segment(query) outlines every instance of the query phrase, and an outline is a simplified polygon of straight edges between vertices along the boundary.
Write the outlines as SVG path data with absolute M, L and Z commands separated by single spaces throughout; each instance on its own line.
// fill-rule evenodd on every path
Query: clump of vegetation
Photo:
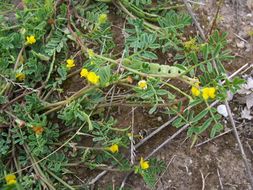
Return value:
M 188 136 L 192 138 L 194 144 L 199 136 L 207 130 L 212 138 L 223 129 L 217 109 L 209 107 L 212 100 L 225 100 L 227 90 L 235 92 L 243 82 L 239 77 L 231 81 L 227 80 L 222 62 L 233 58 L 226 48 L 226 34 L 215 30 L 205 43 L 196 36 L 187 36 L 187 29 L 192 23 L 190 16 L 178 10 L 181 6 L 167 0 L 161 1 L 155 6 L 151 0 L 120 0 L 112 2 L 107 0 L 84 1 L 23 0 L 17 8 L 10 0 L 0 2 L 0 26 L 0 157 L 0 186 L 5 189 L 77 189 L 85 186 L 79 183 L 69 184 L 67 180 L 76 175 L 69 168 L 74 165 L 84 166 L 91 170 L 112 168 L 120 172 L 134 171 L 142 176 L 146 183 L 151 187 L 155 185 L 157 175 L 161 173 L 165 167 L 163 163 L 155 159 L 146 160 L 140 156 L 136 157 L 137 162 L 132 164 L 125 153 L 129 148 L 135 134 L 131 134 L 131 127 L 117 128 L 117 118 L 107 114 L 107 108 L 121 104 L 139 106 L 146 105 L 150 107 L 149 114 L 155 114 L 158 110 L 170 116 L 179 115 L 178 119 L 173 122 L 173 126 L 179 128 L 186 124 L 191 125 L 188 129 Z M 113 37 L 113 24 L 112 19 L 114 12 L 125 22 L 122 28 L 123 46 L 121 50 Z M 170 52 L 173 56 L 171 63 L 161 63 L 159 56 Z M 115 88 L 127 90 L 128 93 L 114 98 L 110 91 Z M 175 84 L 179 81 L 186 84 L 187 88 Z M 223 85 L 219 84 L 218 80 L 226 80 Z M 212 61 L 216 61 L 218 67 L 213 67 Z M 199 111 L 198 106 L 204 106 L 203 110 Z

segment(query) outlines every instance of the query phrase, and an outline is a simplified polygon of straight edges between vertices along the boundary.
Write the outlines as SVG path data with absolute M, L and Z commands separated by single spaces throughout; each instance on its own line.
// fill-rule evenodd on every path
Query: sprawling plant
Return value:
M 223 129 L 220 117 L 215 108 L 210 107 L 210 102 L 214 100 L 225 100 L 227 90 L 235 92 L 243 81 L 237 77 L 231 81 L 227 80 L 222 62 L 230 60 L 232 57 L 226 47 L 226 33 L 215 31 L 205 42 L 200 40 L 197 36 L 188 36 L 186 30 L 192 23 L 190 16 L 177 10 L 181 6 L 165 0 L 154 5 L 151 0 L 119 0 L 111 2 L 106 0 L 79 2 L 81 1 L 25 0 L 17 6 L 6 0 L 0 3 L 0 142 L 0 185 L 5 189 L 76 189 L 84 187 L 78 183 L 69 185 L 68 179 L 76 175 L 71 172 L 70 166 L 84 166 L 92 170 L 97 169 L 114 169 L 122 172 L 133 171 L 141 175 L 147 184 L 151 187 L 155 185 L 157 175 L 163 171 L 165 164 L 155 159 L 146 160 L 140 156 L 136 158 L 139 162 L 132 164 L 124 153 L 135 137 L 129 126 L 117 127 L 117 119 L 109 114 L 108 107 L 122 105 L 133 106 L 149 106 L 149 114 L 160 113 L 179 116 L 172 124 L 179 128 L 189 123 L 187 135 L 193 139 L 193 145 L 203 132 L 208 131 L 212 138 Z M 113 19 L 114 14 L 122 19 L 123 25 L 121 29 L 122 48 L 117 44 L 113 31 Z M 122 93 L 114 96 L 114 89 L 119 89 Z M 218 80 L 225 80 L 224 85 L 218 84 Z M 213 61 L 217 63 L 217 67 L 213 67 Z M 160 58 L 169 56 L 169 60 Z

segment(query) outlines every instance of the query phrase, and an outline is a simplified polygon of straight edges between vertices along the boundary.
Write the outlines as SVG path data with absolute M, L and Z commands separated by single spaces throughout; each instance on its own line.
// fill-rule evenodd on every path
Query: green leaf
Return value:
M 148 51 L 144 51 L 141 55 L 143 58 L 151 60 L 154 59 L 158 59 L 157 55 L 155 53 Z
M 205 68 L 204 64 L 200 64 L 200 69 L 202 72 L 206 72 L 206 68 Z
M 196 53 L 195 52 L 191 52 L 191 53 L 190 55 L 192 60 L 195 66 L 196 65 L 198 64 L 198 58 Z
M 88 124 L 88 126 L 89 130 L 93 130 L 93 126 L 91 120 L 90 121 L 90 116 L 88 116 L 84 111 L 80 111 L 80 109 L 77 113 L 77 115 L 82 121 L 86 121 Z
M 209 73 L 213 72 L 213 67 L 212 63 L 208 61 L 207 64 L 207 69 Z
M 208 58 L 209 52 L 209 48 L 208 44 L 205 44 L 202 49 L 203 55 L 205 62 Z
M 159 89 L 156 91 L 157 95 L 164 96 L 162 95 L 167 95 L 168 93 L 168 91 L 163 89 Z
M 213 57 L 214 57 L 218 56 L 220 52 L 222 47 L 221 44 L 218 44 L 215 49 L 213 53 Z
M 100 85 L 104 87 L 108 87 L 106 86 L 110 85 L 111 75 L 112 77 L 111 68 L 109 64 L 108 66 L 102 67 L 100 68 L 98 74 L 100 78 Z
M 237 77 L 236 76 L 233 80 L 233 84 L 234 86 L 241 85 L 245 83 L 245 80 L 241 78 Z
M 49 61 L 50 59 L 51 58 L 47 56 L 40 53 L 38 53 L 33 50 L 31 50 L 32 54 L 36 56 L 38 58 L 43 61 Z
M 177 119 L 173 121 L 172 125 L 177 128 L 178 128 L 185 124 L 185 123 L 181 117 L 178 117 Z
M 200 120 L 205 116 L 207 115 L 208 111 L 207 109 L 206 109 L 202 111 L 196 116 L 195 116 L 191 122 L 192 123 L 194 123 Z
M 219 123 L 217 124 L 215 124 L 211 131 L 210 136 L 211 138 L 215 137 L 216 133 L 220 132 L 223 128 L 223 126 Z
M 206 120 L 199 128 L 198 134 L 201 134 L 203 132 L 209 127 L 213 120 L 213 118 L 210 118 Z
M 193 107 L 201 103 L 202 103 L 203 100 L 201 99 L 194 99 L 194 100 L 190 102 L 189 106 L 192 107 Z
M 222 63 L 218 60 L 216 60 L 216 64 L 219 72 L 222 73 L 226 73 L 226 71 Z
M 157 106 L 156 105 L 154 106 L 150 109 L 148 113 L 151 115 L 157 110 Z

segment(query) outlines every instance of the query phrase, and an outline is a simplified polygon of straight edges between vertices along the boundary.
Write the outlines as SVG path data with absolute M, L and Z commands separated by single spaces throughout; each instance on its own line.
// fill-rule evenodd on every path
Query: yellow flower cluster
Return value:
M 194 84 L 196 85 L 192 86 L 191 91 L 194 97 L 195 96 L 200 96 L 201 93 L 203 99 L 206 100 L 210 99 L 208 98 L 212 98 L 212 99 L 216 97 L 216 88 L 212 87 L 205 87 L 202 89 L 200 89 L 199 84 Z
M 198 88 L 194 86 L 192 86 L 191 91 L 194 96 L 199 96 L 200 95 L 200 91 L 199 88 Z
M 90 72 L 86 69 L 82 69 L 80 73 L 81 77 L 83 77 L 87 78 L 87 80 L 91 83 L 95 85 L 99 83 L 100 76 L 99 78 L 98 74 L 97 76 L 95 72 Z
M 202 95 L 203 99 L 208 100 L 206 99 L 213 98 L 211 99 L 215 98 L 216 94 L 216 89 L 213 87 L 205 87 L 207 88 L 203 88 L 202 93 Z
M 107 14 L 101 14 L 98 19 L 98 24 L 102 24 L 106 23 L 107 19 L 108 19 Z
M 194 83 L 191 89 L 192 94 L 195 96 L 199 96 L 200 94 L 200 85 L 199 87 L 200 83 L 201 82 L 197 82 L 195 83 Z
M 5 176 L 5 180 L 7 185 L 12 185 L 17 183 L 16 178 L 17 177 L 13 174 L 9 174 Z
M 107 150 L 111 151 L 113 153 L 117 153 L 119 150 L 119 146 L 116 144 L 111 145 L 113 146 L 107 147 Z
M 191 51 L 198 51 L 199 49 L 199 47 L 196 42 L 196 38 L 192 38 L 188 41 L 184 42 L 184 46 L 186 50 Z
M 144 90 L 148 89 L 147 88 L 147 81 L 144 80 L 140 80 L 138 83 L 138 87 Z
M 81 77 L 87 77 L 89 72 L 88 71 L 87 69 L 82 69 L 80 73 Z
M 26 43 L 31 45 L 35 43 L 36 43 L 36 41 L 35 36 L 31 35 L 32 36 L 27 36 L 26 39 Z
M 66 67 L 70 69 L 71 68 L 75 66 L 75 61 L 72 59 L 67 59 L 66 64 L 67 62 Z
M 142 170 L 145 170 L 149 168 L 150 166 L 149 167 L 149 162 L 148 161 L 144 161 L 143 157 L 141 157 L 140 162 L 140 166 Z

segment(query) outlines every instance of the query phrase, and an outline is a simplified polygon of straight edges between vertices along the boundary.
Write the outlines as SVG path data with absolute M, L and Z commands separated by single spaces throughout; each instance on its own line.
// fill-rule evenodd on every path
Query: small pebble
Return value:
M 244 41 L 240 41 L 236 43 L 236 46 L 239 48 L 243 49 L 245 46 L 245 42 Z
M 162 117 L 160 116 L 158 117 L 157 118 L 157 119 L 159 122 L 162 121 Z
M 226 117 L 228 116 L 228 113 L 225 105 L 223 104 L 219 105 L 217 108 L 217 112 L 223 116 Z

